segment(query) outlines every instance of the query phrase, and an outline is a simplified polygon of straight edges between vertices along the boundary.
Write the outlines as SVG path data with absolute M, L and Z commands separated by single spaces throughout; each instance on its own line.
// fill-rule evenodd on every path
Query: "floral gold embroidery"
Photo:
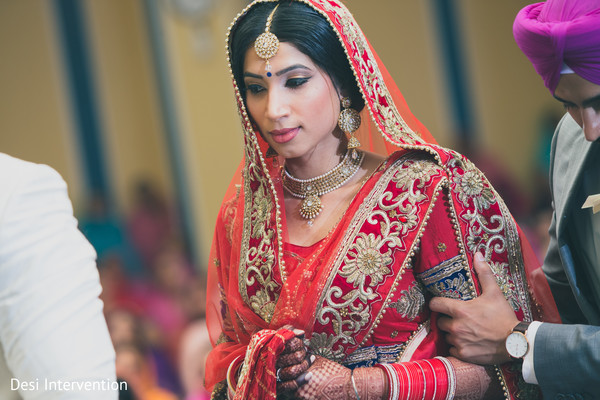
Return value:
M 454 179 L 456 184 L 455 190 L 458 194 L 459 198 L 463 203 L 468 204 L 470 198 L 479 212 L 487 209 L 496 201 L 493 193 L 490 187 L 485 184 L 485 180 L 482 174 L 475 168 L 472 169 L 468 170 L 462 175 L 457 174 Z
M 395 309 L 402 317 L 406 318 L 410 321 L 414 320 L 423 310 L 425 303 L 425 298 L 422 287 L 417 282 L 407 290 L 401 291 L 401 298 L 395 302 L 390 303 L 389 307 Z
M 390 249 L 382 253 L 380 249 L 383 247 L 385 240 L 380 236 L 376 236 L 371 233 L 367 235 L 360 233 L 356 240 L 354 248 L 348 252 L 346 263 L 340 272 L 340 275 L 346 278 L 348 282 L 354 284 L 355 287 L 364 287 L 367 278 L 369 278 L 368 286 L 375 286 L 382 282 L 385 276 L 392 271 L 387 267 L 392 261 Z
M 317 319 L 313 333 L 323 329 L 320 345 L 327 345 L 332 354 L 345 354 L 345 347 L 359 345 L 356 341 L 357 333 L 362 331 L 361 344 L 388 307 L 386 293 L 392 289 L 392 284 L 399 281 L 411 262 L 409 254 L 414 254 L 411 249 L 419 243 L 417 239 L 422 231 L 424 218 L 430 211 L 429 206 L 432 202 L 431 195 L 436 192 L 435 185 L 431 186 L 431 179 L 436 172 L 441 177 L 442 169 L 422 154 L 409 153 L 398 160 L 386 170 L 373 190 L 367 197 L 360 210 L 354 217 L 341 246 L 344 250 L 336 259 L 322 298 L 321 306 L 317 311 Z M 425 303 L 423 294 L 416 287 L 404 292 L 405 303 L 399 306 L 404 314 L 414 318 Z M 403 257 L 400 261 L 392 272 L 393 257 Z M 419 170 L 424 180 L 416 179 L 411 171 Z M 421 203 L 427 205 L 428 209 L 421 209 Z
M 438 169 L 432 167 L 432 162 L 426 160 L 413 159 L 415 160 L 407 160 L 402 166 L 402 167 L 395 176 L 393 180 L 398 183 L 398 189 L 408 190 L 409 188 L 422 189 L 434 174 L 439 173 Z M 419 199 L 421 199 L 423 195 L 418 192 L 411 192 L 410 194 L 417 197 Z M 415 185 L 413 184 L 419 182 Z
M 339 360 L 343 359 L 344 355 L 341 351 L 341 348 L 336 351 L 333 351 L 333 345 L 335 340 L 335 336 L 331 336 L 324 333 L 314 333 L 310 339 L 309 347 L 314 354 L 327 358 L 331 360 Z
M 440 244 L 439 242 L 437 246 L 438 252 L 440 252 L 441 253 L 446 251 L 447 249 L 447 248 L 446 244 L 440 242 Z
M 250 297 L 250 305 L 255 312 L 265 320 L 269 320 L 273 314 L 275 307 L 275 302 L 270 298 L 268 291 L 264 289 L 258 291 L 255 295 Z
M 259 239 L 266 235 L 265 227 L 265 223 L 270 216 L 272 209 L 272 205 L 270 199 L 267 198 L 264 187 L 260 186 L 253 194 L 253 201 L 251 211 L 251 222 L 254 227 L 254 230 L 250 237 Z
M 245 207 L 244 228 L 242 240 L 248 245 L 242 245 L 242 250 L 239 271 L 239 289 L 242 297 L 255 313 L 268 322 L 271 320 L 279 294 L 281 286 L 274 278 L 275 254 L 274 243 L 275 231 L 270 221 L 274 205 L 273 200 L 267 190 L 266 178 L 261 177 L 257 164 L 251 163 L 245 173 L 245 190 L 246 198 L 251 200 L 246 202 Z M 253 191 L 251 182 L 254 180 L 261 182 Z

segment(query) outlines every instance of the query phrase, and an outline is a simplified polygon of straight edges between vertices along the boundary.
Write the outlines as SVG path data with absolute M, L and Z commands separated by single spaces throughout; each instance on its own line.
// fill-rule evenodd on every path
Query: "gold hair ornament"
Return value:
M 265 71 L 268 77 L 272 76 L 271 67 L 269 60 L 276 54 L 279 48 L 279 40 L 276 35 L 269 31 L 275 12 L 279 6 L 279 4 L 277 4 L 268 17 L 266 23 L 265 32 L 258 36 L 254 44 L 255 51 L 258 56 L 266 61 Z

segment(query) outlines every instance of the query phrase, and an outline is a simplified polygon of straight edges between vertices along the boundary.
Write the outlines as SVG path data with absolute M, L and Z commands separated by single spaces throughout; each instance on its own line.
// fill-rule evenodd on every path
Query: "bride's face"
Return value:
M 258 126 L 264 139 L 284 158 L 293 158 L 331 154 L 335 154 L 340 143 L 341 133 L 337 127 L 337 121 L 340 110 L 340 100 L 338 92 L 329 76 L 313 63 L 311 59 L 291 44 L 282 42 L 277 53 L 270 61 L 272 75 L 267 77 L 265 69 L 265 61 L 257 56 L 252 46 L 246 53 L 244 64 L 244 82 L 246 89 L 246 104 L 251 117 Z

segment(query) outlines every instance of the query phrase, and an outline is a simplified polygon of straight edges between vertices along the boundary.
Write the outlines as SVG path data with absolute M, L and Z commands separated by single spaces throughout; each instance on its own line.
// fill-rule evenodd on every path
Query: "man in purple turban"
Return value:
M 434 298 L 430 304 L 431 309 L 448 315 L 439 319 L 439 327 L 446 331 L 452 354 L 467 361 L 485 364 L 501 363 L 512 359 L 523 359 L 522 370 L 525 381 L 540 385 L 545 398 L 596 399 L 600 390 L 600 0 L 550 0 L 527 6 L 518 13 L 513 28 L 515 39 L 554 97 L 564 105 L 567 112 L 558 125 L 552 142 L 550 178 L 554 209 L 551 227 L 549 248 L 542 267 L 557 303 L 563 325 L 535 322 L 519 323 L 484 261 L 476 262 L 475 266 L 482 284 L 482 295 L 475 300 L 464 302 L 450 299 Z

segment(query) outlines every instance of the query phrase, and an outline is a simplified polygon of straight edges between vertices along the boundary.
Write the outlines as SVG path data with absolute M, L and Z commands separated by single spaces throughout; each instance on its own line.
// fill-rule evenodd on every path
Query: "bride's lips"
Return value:
M 285 143 L 290 141 L 297 135 L 299 131 L 299 127 L 295 127 L 297 128 L 287 128 L 283 129 L 275 130 L 269 132 L 275 142 L 280 144 Z

